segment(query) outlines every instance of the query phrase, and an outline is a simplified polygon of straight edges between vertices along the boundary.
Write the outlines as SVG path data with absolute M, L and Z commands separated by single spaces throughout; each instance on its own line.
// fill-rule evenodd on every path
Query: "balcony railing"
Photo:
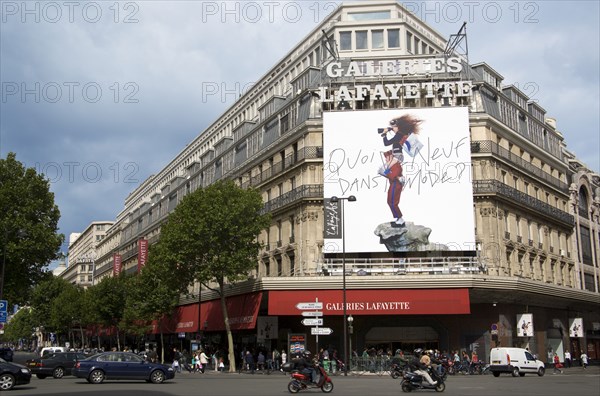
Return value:
M 296 202 L 299 200 L 309 198 L 323 198 L 323 186 L 319 184 L 320 185 L 304 185 L 296 188 L 284 194 L 265 203 L 262 212 L 265 213 L 273 211 Z
M 322 147 L 314 146 L 301 148 L 295 153 L 286 156 L 283 162 L 276 163 L 272 167 L 265 170 L 261 173 L 252 177 L 241 185 L 242 188 L 255 187 L 266 181 L 283 173 L 287 169 L 300 162 L 306 159 L 313 159 L 322 158 L 323 154 Z
M 538 178 L 551 184 L 559 189 L 564 191 L 568 189 L 568 185 L 557 178 L 543 171 L 539 168 L 532 165 L 517 155 L 502 147 L 496 143 L 488 140 L 483 141 L 473 141 L 471 144 L 471 153 L 491 153 L 496 155 L 511 162 L 526 172 L 530 174 L 534 175 Z
M 557 220 L 572 228 L 574 224 L 574 216 L 539 200 L 515 189 L 497 180 L 478 180 L 473 182 L 473 189 L 474 195 L 483 195 L 496 194 L 502 197 L 510 200 L 519 205 L 527 207 L 553 219 Z
M 408 258 L 402 259 L 394 258 L 372 259 L 374 258 L 360 259 L 345 259 L 346 275 L 368 276 L 369 275 L 419 275 L 424 274 L 431 275 L 454 274 L 478 274 L 485 273 L 486 269 L 485 265 L 481 263 L 477 257 L 434 257 L 430 258 Z M 339 276 L 343 275 L 344 261 L 340 258 L 333 259 L 325 259 L 320 269 L 320 274 L 327 276 Z

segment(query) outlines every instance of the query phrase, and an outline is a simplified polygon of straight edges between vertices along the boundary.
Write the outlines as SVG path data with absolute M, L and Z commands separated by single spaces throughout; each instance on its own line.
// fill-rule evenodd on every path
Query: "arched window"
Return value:
M 579 215 L 585 218 L 588 218 L 588 210 L 589 206 L 588 201 L 588 195 L 586 189 L 582 186 L 579 190 L 579 204 L 578 209 Z

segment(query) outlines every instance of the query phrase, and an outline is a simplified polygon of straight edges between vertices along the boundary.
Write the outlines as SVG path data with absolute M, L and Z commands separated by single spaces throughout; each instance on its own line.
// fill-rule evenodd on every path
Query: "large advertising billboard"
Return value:
M 324 116 L 324 188 L 325 205 L 324 253 L 351 252 L 397 252 L 442 250 L 469 251 L 475 250 L 475 242 L 468 109 L 463 107 L 327 112 Z

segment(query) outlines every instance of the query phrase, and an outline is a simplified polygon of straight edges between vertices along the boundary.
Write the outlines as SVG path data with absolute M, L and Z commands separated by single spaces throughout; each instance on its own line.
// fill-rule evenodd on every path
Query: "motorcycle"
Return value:
M 404 362 L 393 362 L 391 366 L 390 374 L 393 379 L 397 379 L 403 377 L 405 372 L 410 370 L 410 368 L 408 364 Z
M 425 382 L 422 376 L 414 372 L 408 371 L 404 373 L 403 379 L 401 383 L 401 388 L 403 392 L 410 392 L 414 390 L 423 389 L 432 389 L 438 392 L 443 392 L 445 389 L 445 384 L 443 378 L 438 378 L 435 374 L 431 374 L 433 379 L 438 381 L 436 385 L 430 385 L 426 380 Z
M 288 391 L 293 394 L 297 393 L 301 390 L 309 389 L 311 388 L 316 389 L 320 388 L 322 392 L 327 393 L 332 392 L 334 385 L 327 373 L 321 365 L 317 365 L 316 368 L 318 371 L 319 375 L 316 383 L 311 382 L 310 374 L 305 374 L 295 370 L 291 372 L 291 380 L 288 385 Z

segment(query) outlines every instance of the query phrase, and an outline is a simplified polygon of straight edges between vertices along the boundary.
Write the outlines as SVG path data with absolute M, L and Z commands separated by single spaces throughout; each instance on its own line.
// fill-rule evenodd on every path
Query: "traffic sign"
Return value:
M 323 303 L 321 302 L 303 302 L 296 304 L 296 308 L 300 310 L 320 309 L 323 309 Z
M 7 300 L 0 300 L 0 312 L 7 312 L 7 307 L 8 305 Z
M 301 321 L 303 325 L 310 326 L 322 326 L 323 324 L 323 319 L 319 318 L 312 318 L 310 319 L 304 319 Z
M 315 328 L 311 328 L 311 335 L 329 335 L 333 333 L 333 330 L 330 328 L 322 327 L 320 327 Z
M 302 311 L 302 316 L 307 317 L 318 317 L 322 316 L 323 313 L 320 311 L 304 311 L 303 313 Z
M 7 321 L 7 312 L 3 311 L 1 312 L 0 313 L 0 323 L 6 323 Z

